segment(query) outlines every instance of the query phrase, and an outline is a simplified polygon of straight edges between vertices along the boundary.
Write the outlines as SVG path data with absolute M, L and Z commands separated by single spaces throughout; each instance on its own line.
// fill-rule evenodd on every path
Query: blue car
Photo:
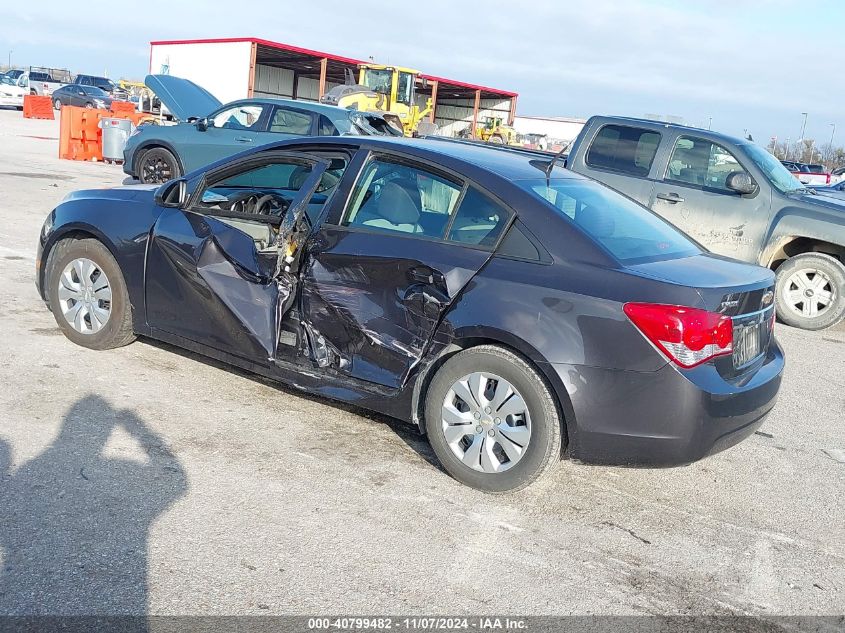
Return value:
M 145 184 L 162 183 L 249 148 L 291 138 L 310 136 L 366 135 L 402 136 L 400 132 L 379 115 L 311 102 L 276 98 L 254 98 L 235 101 L 224 105 L 209 92 L 189 80 L 166 75 L 149 75 L 145 82 L 171 114 L 180 122 L 175 125 L 141 125 L 131 135 L 124 149 L 124 172 Z

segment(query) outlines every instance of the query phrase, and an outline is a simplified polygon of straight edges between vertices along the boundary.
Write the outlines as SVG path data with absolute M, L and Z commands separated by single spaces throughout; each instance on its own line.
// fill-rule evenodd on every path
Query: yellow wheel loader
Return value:
M 323 103 L 366 112 L 379 113 L 407 137 L 433 134 L 437 127 L 427 119 L 432 108 L 431 98 L 427 100 L 423 109 L 416 102 L 416 81 L 420 71 L 402 67 L 367 64 L 361 64 L 359 68 L 359 76 L 356 84 L 351 72 L 347 71 L 347 82 L 328 91 L 321 99 Z
M 517 131 L 512 127 L 504 124 L 502 118 L 494 117 L 486 117 L 481 125 L 476 128 L 476 137 L 485 142 L 508 145 L 518 145 L 519 139 Z

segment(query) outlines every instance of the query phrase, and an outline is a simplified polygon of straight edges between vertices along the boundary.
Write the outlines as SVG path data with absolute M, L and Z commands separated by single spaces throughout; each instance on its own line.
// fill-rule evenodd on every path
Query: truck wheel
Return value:
M 107 248 L 98 239 L 65 239 L 56 244 L 49 256 L 45 273 L 50 308 L 59 326 L 67 338 L 79 345 L 96 350 L 112 349 L 132 342 L 135 338 L 132 325 L 132 310 L 125 281 L 119 266 Z
M 500 135 L 497 134 L 490 137 L 489 142 L 495 144 L 505 144 L 504 138 Z
M 497 346 L 483 345 L 463 351 L 450 358 L 436 373 L 426 394 L 425 411 L 426 432 L 433 449 L 444 469 L 462 483 L 485 492 L 502 493 L 520 490 L 550 471 L 560 461 L 562 438 L 561 419 L 550 388 L 540 374 L 524 359 L 508 350 Z
M 145 184 L 162 184 L 174 178 L 179 178 L 181 174 L 178 163 L 175 156 L 169 151 L 163 148 L 153 148 L 143 153 L 138 160 L 138 166 L 136 176 L 139 181 Z
M 805 253 L 789 259 L 777 269 L 775 303 L 778 316 L 786 324 L 806 330 L 820 330 L 833 326 L 845 317 L 845 265 L 832 256 L 819 253 Z

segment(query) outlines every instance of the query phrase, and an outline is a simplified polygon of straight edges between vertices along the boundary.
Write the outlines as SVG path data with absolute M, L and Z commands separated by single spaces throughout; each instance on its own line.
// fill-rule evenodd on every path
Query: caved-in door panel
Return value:
M 273 316 L 273 302 L 277 294 L 275 283 L 261 280 L 274 270 L 275 256 L 270 255 L 265 262 L 255 252 L 250 238 L 243 233 L 213 218 L 169 208 L 158 220 L 147 258 L 146 290 L 148 323 L 152 327 L 226 351 L 250 358 L 267 358 L 266 339 L 257 339 L 256 330 L 262 326 L 248 327 L 250 321 L 264 322 Z M 227 286 L 249 292 L 255 307 L 250 318 L 221 299 L 221 291 Z M 230 302 L 237 301 L 242 292 L 223 292 Z
M 302 300 L 303 314 L 314 329 L 352 361 L 347 371 L 356 378 L 391 387 L 400 387 L 410 370 L 420 358 L 443 312 L 490 256 L 489 252 L 457 245 L 390 234 L 350 230 L 342 228 L 325 228 L 312 243 L 307 266 L 302 277 Z

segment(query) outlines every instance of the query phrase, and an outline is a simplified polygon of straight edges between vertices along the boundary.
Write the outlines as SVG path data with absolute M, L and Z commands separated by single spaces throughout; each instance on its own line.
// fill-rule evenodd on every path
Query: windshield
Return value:
M 353 130 L 345 130 L 342 132 L 349 132 L 358 133 L 363 135 L 382 136 L 403 136 L 396 128 L 391 125 L 381 116 L 353 111 L 350 115 L 350 121 L 354 126 Z
M 91 96 L 100 97 L 106 97 L 109 95 L 104 91 L 97 87 L 89 86 L 84 87 L 85 93 Z
M 363 85 L 379 93 L 387 95 L 391 94 L 392 70 L 383 70 L 367 69 L 364 73 L 364 78 Z
M 514 181 L 519 186 L 545 201 L 559 213 L 565 216 L 597 242 L 622 264 L 630 264 L 684 257 L 700 254 L 702 250 L 680 231 L 641 205 L 604 186 L 591 181 L 576 179 L 552 179 L 547 183 L 546 179 Z
M 744 144 L 742 146 L 746 153 L 757 166 L 765 175 L 774 187 L 783 193 L 801 190 L 805 188 L 796 177 L 791 173 L 771 154 L 761 147 L 755 144 Z
M 96 78 L 93 83 L 98 87 L 105 90 L 112 90 L 116 88 L 116 84 L 111 80 L 107 78 Z
M 5 75 L 0 75 L 0 80 L 3 84 L 12 85 L 16 85 L 14 81 L 9 77 Z

